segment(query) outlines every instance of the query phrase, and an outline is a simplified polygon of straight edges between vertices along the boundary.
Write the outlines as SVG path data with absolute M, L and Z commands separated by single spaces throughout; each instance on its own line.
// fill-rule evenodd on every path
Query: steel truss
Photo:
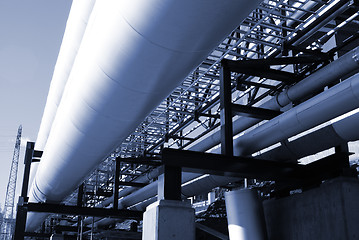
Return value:
M 268 118 L 279 113 L 265 112 L 261 109 L 255 109 L 256 105 L 279 93 L 285 88 L 294 84 L 334 59 L 337 52 L 343 49 L 358 38 L 358 32 L 352 31 L 349 37 L 343 41 L 336 43 L 338 47 L 325 52 L 322 48 L 333 35 L 343 30 L 354 29 L 352 25 L 357 25 L 359 20 L 357 2 L 329 0 L 264 0 L 235 30 L 215 48 L 202 63 L 194 69 L 172 93 L 155 109 L 146 118 L 137 128 L 89 177 L 85 182 L 85 192 L 94 192 L 85 196 L 85 206 L 95 206 L 109 196 L 100 195 L 98 189 L 103 189 L 109 193 L 114 188 L 115 162 L 116 157 L 127 158 L 157 156 L 164 147 L 180 149 L 190 149 L 191 145 L 204 136 L 220 126 L 219 114 L 220 110 L 220 72 L 222 60 L 234 61 L 257 60 L 264 61 L 260 67 L 267 66 L 266 71 L 262 71 L 261 75 L 255 74 L 259 69 L 245 69 L 231 73 L 232 85 L 232 102 L 242 106 L 236 113 L 249 114 L 263 114 L 269 114 Z M 134 162 L 120 162 L 120 182 L 131 182 L 151 170 L 152 166 Z M 68 198 L 67 202 L 76 201 L 77 192 Z M 280 59 L 288 58 L 279 64 L 270 64 Z M 120 189 L 128 187 L 123 183 Z

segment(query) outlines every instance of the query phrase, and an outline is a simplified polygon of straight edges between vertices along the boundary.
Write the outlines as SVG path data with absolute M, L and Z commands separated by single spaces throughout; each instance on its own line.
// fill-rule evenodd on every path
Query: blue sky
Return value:
M 53 71 L 56 61 L 65 27 L 72 0 L 0 0 L 0 164 L 0 199 L 1 209 L 4 205 L 5 195 L 17 131 L 21 123 L 23 127 L 22 149 L 19 161 L 19 168 L 16 201 L 21 190 L 24 152 L 24 147 L 28 140 L 35 141 L 36 139 Z

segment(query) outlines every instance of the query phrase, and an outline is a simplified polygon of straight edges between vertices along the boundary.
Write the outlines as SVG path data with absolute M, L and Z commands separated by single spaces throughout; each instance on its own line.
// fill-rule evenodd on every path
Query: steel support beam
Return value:
M 17 206 L 16 218 L 14 235 L 13 239 L 19 240 L 23 240 L 25 235 L 24 236 L 26 225 L 27 212 L 27 208 L 24 204 L 24 198 L 20 196 L 19 199 Z
M 121 186 L 127 186 L 141 188 L 146 186 L 147 185 L 146 183 L 132 182 L 126 182 L 120 181 L 119 184 Z
M 181 184 L 182 172 L 181 167 L 172 165 L 166 165 L 162 166 L 163 172 L 164 173 L 159 176 L 158 191 L 158 200 L 176 200 L 181 201 Z
M 231 75 L 231 71 L 228 65 L 228 61 L 223 59 L 221 63 L 220 76 L 220 111 L 221 133 L 221 152 L 223 155 L 232 156 L 233 154 L 233 139 L 232 110 L 232 98 Z
M 327 157 L 307 165 L 302 165 L 291 163 L 256 159 L 247 157 L 229 156 L 218 154 L 207 153 L 184 150 L 172 149 L 163 149 L 162 154 L 162 160 L 165 165 L 175 167 L 181 167 L 183 171 L 210 174 L 230 176 L 266 180 L 286 181 L 302 183 L 307 181 L 311 182 L 326 179 L 340 175 L 347 164 L 345 160 L 348 156 L 348 153 L 343 152 L 339 152 Z
M 232 108 L 233 114 L 236 114 L 241 116 L 248 117 L 257 118 L 265 120 L 269 120 L 281 114 L 282 112 L 269 109 L 262 108 L 258 107 L 254 107 L 245 105 L 236 104 L 232 104 Z
M 322 53 L 319 51 L 313 52 L 313 50 L 307 50 L 311 55 L 311 56 L 286 57 L 273 58 L 259 59 L 250 59 L 246 60 L 232 61 L 234 65 L 230 64 L 230 66 L 233 66 L 233 69 L 237 68 L 255 68 L 259 66 L 264 66 L 266 67 L 278 65 L 300 64 L 313 63 L 319 63 L 324 61 L 331 60 L 330 59 L 329 55 Z
M 241 61 L 236 61 L 225 59 L 221 61 L 223 66 L 223 63 L 228 69 L 231 72 L 241 73 L 244 74 L 258 77 L 262 78 L 266 78 L 281 81 L 289 84 L 295 82 L 299 80 L 299 76 L 297 74 L 289 72 L 273 69 L 272 69 L 268 66 L 255 65 L 251 64 L 245 64 L 248 66 L 243 66 L 244 64 L 241 64 Z
M 19 240 L 20 240 L 24 239 L 24 235 L 25 231 L 27 214 L 27 209 L 26 204 L 28 200 L 28 189 L 30 170 L 31 165 L 33 156 L 34 156 L 34 149 L 35 143 L 33 142 L 27 142 L 24 161 L 25 166 L 23 176 L 23 180 L 21 196 L 19 198 L 17 208 L 16 219 L 15 224 L 14 239 Z
M 25 231 L 24 236 L 29 237 L 34 237 L 36 239 L 51 239 L 49 238 L 53 235 L 50 233 L 38 233 L 30 232 L 26 232 Z
M 34 153 L 34 149 L 35 143 L 33 142 L 27 142 L 26 150 L 25 155 L 24 163 L 25 165 L 23 179 L 22 191 L 21 196 L 27 199 L 28 191 L 29 180 L 30 170 L 32 160 Z
M 229 176 L 252 178 L 266 180 L 270 180 L 283 179 L 285 173 L 294 171 L 302 166 L 296 164 L 265 160 L 261 160 L 247 157 L 229 156 L 221 154 L 205 153 L 185 150 L 171 149 L 167 148 L 162 150 L 162 161 L 166 166 L 181 167 L 186 172 L 194 172 L 204 174 L 209 174 Z
M 120 179 L 119 181 L 120 173 L 120 158 L 116 158 L 115 163 L 116 163 L 115 168 L 114 185 L 113 202 L 113 207 L 116 211 L 118 208 L 119 190 L 119 185 Z
M 40 203 L 25 203 L 24 205 L 28 211 L 37 212 L 41 212 L 61 214 L 69 215 L 84 216 L 103 217 L 107 217 L 123 219 L 142 219 L 143 211 L 123 210 L 119 210 L 103 208 L 81 207 L 64 205 L 60 204 Z
M 83 207 L 83 201 L 84 189 L 84 185 L 83 183 L 79 186 L 78 190 L 77 205 L 77 207 Z M 82 232 L 83 226 L 83 221 L 82 223 L 83 217 L 81 216 L 79 216 L 77 220 L 77 233 L 79 237 L 79 239 L 82 239 L 82 235 L 83 231 Z
M 152 157 L 147 157 L 129 158 L 124 158 L 118 157 L 117 156 L 116 161 L 118 160 L 125 163 L 136 164 L 146 165 L 151 166 L 160 166 L 161 164 L 161 163 L 158 158 Z

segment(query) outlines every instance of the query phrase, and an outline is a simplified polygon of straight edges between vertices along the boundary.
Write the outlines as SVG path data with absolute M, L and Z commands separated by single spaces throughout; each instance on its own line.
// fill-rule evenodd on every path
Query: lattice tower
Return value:
M 14 207 L 14 202 L 16 186 L 18 167 L 19 156 L 20 150 L 21 140 L 22 128 L 21 124 L 18 129 L 14 151 L 10 170 L 9 179 L 7 187 L 4 210 L 3 213 L 3 219 L 1 227 L 1 240 L 11 240 L 14 228 L 15 220 L 13 217 Z

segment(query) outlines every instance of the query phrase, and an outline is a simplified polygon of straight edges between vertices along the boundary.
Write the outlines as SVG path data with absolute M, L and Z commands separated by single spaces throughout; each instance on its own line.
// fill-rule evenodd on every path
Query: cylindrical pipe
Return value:
M 44 150 L 52 124 L 56 114 L 58 106 L 62 97 L 63 92 L 70 73 L 85 31 L 95 0 L 74 0 L 72 4 L 67 22 L 66 27 L 61 46 L 53 74 L 44 110 L 35 145 L 35 150 Z M 36 173 L 39 162 L 33 162 L 31 166 L 30 176 L 29 180 L 30 188 Z
M 93 11 L 97 15 L 87 28 L 75 61 L 56 115 L 33 186 L 30 197 L 31 201 L 59 202 L 71 192 L 110 152 L 132 132 L 141 122 L 208 54 L 216 46 L 256 7 L 260 0 L 250 1 L 231 0 L 227 1 L 211 0 L 184 1 L 166 0 L 136 0 L 132 1 L 109 0 L 107 1 L 96 1 Z
M 354 71 L 357 71 L 359 66 L 359 48 L 357 47 L 340 58 L 307 77 L 298 83 L 287 89 L 268 101 L 262 104 L 260 107 L 274 110 L 279 110 L 283 107 L 294 101 L 297 101 L 309 96 L 312 93 L 322 90 L 326 86 L 334 82 L 339 80 L 346 75 Z M 220 145 L 221 135 L 219 130 L 210 135 L 206 138 L 191 146 L 188 150 L 199 151 L 205 151 L 219 144 Z M 260 122 L 260 119 L 240 117 L 233 122 L 233 131 L 234 135 L 239 133 Z
M 69 76 L 85 31 L 95 0 L 74 0 L 72 4 L 63 38 L 57 61 L 55 66 L 51 83 L 39 130 L 38 133 L 35 149 L 39 150 L 43 150 L 47 141 L 50 130 L 57 111 L 58 106 L 60 103 L 65 86 Z
M 249 12 L 257 3 L 245 4 L 241 1 L 228 1 L 224 2 L 215 0 L 211 3 L 207 1 L 170 1 L 164 2 L 156 0 L 150 1 L 100 1 L 95 3 L 96 18 L 85 35 L 54 122 L 35 181 L 32 197 L 37 201 L 59 201 L 72 191 L 76 186 L 118 143 L 122 141 L 163 98 L 219 43 Z M 68 175 L 68 181 L 58 181 L 64 174 Z M 176 66 L 171 72 L 167 71 L 169 65 Z M 242 9 L 240 14 L 234 9 Z M 70 174 L 74 170 L 77 174 Z M 199 17 L 197 10 L 201 12 Z M 142 70 L 138 71 L 139 66 Z
M 331 124 L 313 132 L 303 136 L 290 142 L 282 142 L 281 146 L 257 156 L 259 158 L 271 160 L 288 161 L 290 160 L 295 161 L 303 157 L 311 155 L 324 150 L 344 144 L 350 141 L 354 141 L 359 140 L 359 131 L 353 131 L 353 129 L 359 128 L 359 113 L 356 113 L 343 119 L 335 122 Z
M 229 236 L 231 240 L 266 240 L 267 238 L 263 209 L 261 201 L 259 200 L 257 191 L 253 189 L 241 189 L 239 190 L 235 190 L 225 193 L 225 200 L 227 216 L 228 224 Z
M 244 135 L 239 137 L 235 140 L 234 147 L 235 155 L 245 156 L 259 150 L 263 149 L 292 136 L 323 123 L 359 107 L 359 73 L 342 82 L 303 103 L 254 129 Z

